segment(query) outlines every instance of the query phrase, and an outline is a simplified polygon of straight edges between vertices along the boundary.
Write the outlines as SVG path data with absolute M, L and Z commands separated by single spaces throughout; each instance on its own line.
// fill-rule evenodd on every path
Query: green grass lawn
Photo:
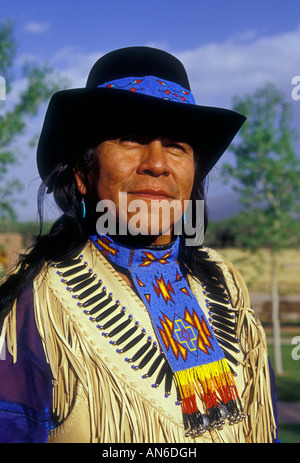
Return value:
M 279 376 L 276 375 L 276 383 L 277 397 L 278 401 L 300 402 L 300 360 L 294 360 L 292 357 L 292 351 L 295 347 L 295 345 L 292 344 L 288 345 L 282 345 L 282 356 L 283 368 L 284 372 L 283 375 Z M 269 344 L 269 353 L 272 365 L 274 366 L 273 346 Z
M 276 381 L 277 397 L 278 401 L 295 402 L 300 402 L 300 360 L 293 360 L 292 355 L 292 351 L 295 345 L 291 344 L 282 346 L 282 358 L 284 373 L 280 376 L 276 376 Z M 282 443 L 300 443 L 300 423 L 296 425 L 290 424 L 279 424 L 278 436 Z M 274 366 L 273 346 L 269 344 L 269 353 L 272 364 Z
M 278 434 L 279 440 L 283 443 L 300 443 L 300 424 L 298 425 L 280 425 Z

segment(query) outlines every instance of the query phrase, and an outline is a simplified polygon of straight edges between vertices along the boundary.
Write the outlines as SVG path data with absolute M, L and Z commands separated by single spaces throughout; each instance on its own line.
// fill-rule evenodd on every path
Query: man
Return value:
M 85 88 L 57 92 L 50 101 L 38 147 L 37 161 L 44 188 L 51 192 L 63 213 L 47 235 L 40 236 L 32 250 L 21 259 L 19 267 L 2 285 L 0 294 L 5 316 L 2 335 L 8 345 L 7 361 L 1 363 L 0 402 L 1 417 L 8 426 L 1 436 L 3 440 L 41 442 L 103 442 L 110 443 L 271 442 L 276 434 L 267 351 L 263 332 L 251 309 L 247 290 L 241 277 L 234 267 L 217 253 L 202 246 L 189 246 L 184 217 L 191 204 L 191 221 L 204 197 L 204 180 L 246 118 L 229 110 L 195 105 L 184 67 L 176 58 L 162 51 L 146 47 L 133 47 L 112 52 L 99 59 L 91 71 Z M 161 211 L 152 207 L 161 202 Z

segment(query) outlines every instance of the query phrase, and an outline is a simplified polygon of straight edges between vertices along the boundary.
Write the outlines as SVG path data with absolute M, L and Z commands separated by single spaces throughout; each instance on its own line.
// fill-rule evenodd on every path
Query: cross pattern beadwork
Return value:
M 183 320 L 182 319 L 178 319 L 176 320 L 175 321 L 176 329 L 174 329 L 174 332 L 178 341 L 182 344 L 184 344 L 187 349 L 191 352 L 197 351 L 197 336 L 192 326 L 190 325 L 185 325 Z

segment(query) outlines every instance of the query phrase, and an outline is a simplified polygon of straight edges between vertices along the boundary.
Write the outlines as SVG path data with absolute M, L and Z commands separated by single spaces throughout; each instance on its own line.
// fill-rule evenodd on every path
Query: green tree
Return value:
M 234 165 L 225 164 L 222 172 L 227 181 L 231 179 L 243 205 L 243 211 L 240 217 L 240 223 L 237 229 L 237 241 L 245 248 L 256 251 L 262 248 L 269 248 L 270 256 L 271 296 L 274 344 L 275 370 L 280 375 L 283 371 L 281 353 L 279 307 L 279 295 L 277 279 L 278 271 L 278 253 L 284 248 L 292 245 L 299 246 L 299 235 L 292 231 L 298 229 L 300 189 L 300 161 L 293 148 L 296 138 L 296 134 L 292 127 L 292 115 L 290 103 L 286 100 L 282 92 L 273 83 L 269 83 L 253 93 L 242 98 L 235 97 L 233 108 L 248 117 L 242 128 L 237 142 L 233 144 L 231 149 L 234 154 Z
M 5 81 L 5 100 L 0 101 L 0 218 L 16 219 L 15 205 L 18 200 L 16 196 L 23 188 L 23 186 L 19 179 L 7 179 L 9 169 L 13 166 L 17 164 L 20 159 L 20 147 L 17 151 L 15 147 L 20 136 L 24 134 L 31 118 L 36 115 L 40 107 L 41 103 L 49 99 L 52 94 L 64 85 L 66 85 L 66 81 L 62 81 L 53 71 L 49 65 L 45 64 L 41 65 L 33 62 L 29 62 L 25 63 L 22 69 L 21 76 L 25 83 L 22 91 L 18 96 L 18 100 L 11 98 L 13 86 L 15 81 L 13 67 L 17 49 L 14 36 L 13 23 L 9 20 L 0 21 L 0 74 L 2 78 L 2 85 Z M 30 143 L 32 147 L 34 143 L 32 139 Z

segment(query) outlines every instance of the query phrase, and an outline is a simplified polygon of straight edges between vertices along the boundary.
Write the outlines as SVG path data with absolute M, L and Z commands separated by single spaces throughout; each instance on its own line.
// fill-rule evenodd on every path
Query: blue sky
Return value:
M 1 19 L 9 17 L 14 21 L 18 52 L 16 62 L 16 77 L 19 66 L 28 58 L 41 62 L 47 61 L 64 75 L 68 76 L 72 87 L 84 86 L 90 67 L 101 55 L 115 48 L 134 45 L 149 45 L 164 49 L 176 55 L 184 64 L 188 72 L 193 92 L 198 104 L 204 104 L 231 107 L 233 96 L 251 92 L 267 81 L 273 81 L 290 97 L 292 87 L 291 82 L 294 75 L 300 75 L 300 0 L 147 0 L 109 0 L 50 0 L 0 0 Z M 26 157 L 20 167 L 13 170 L 22 179 L 26 186 L 23 197 L 29 202 L 28 207 L 20 209 L 20 219 L 35 218 L 35 196 L 38 185 L 34 150 L 26 148 L 23 139 L 21 148 Z M 217 181 L 213 181 L 210 195 L 214 198 L 224 197 L 224 193 L 230 197 L 230 192 Z M 30 131 L 37 133 L 41 129 L 45 106 L 31 124 Z M 16 80 L 7 101 L 15 99 L 22 86 L 22 81 Z M 291 100 L 296 115 L 300 116 L 300 101 L 295 102 Z M 228 160 L 228 154 L 223 159 Z
M 168 45 L 172 50 L 181 51 L 216 41 L 221 42 L 250 31 L 259 36 L 268 36 L 293 30 L 299 26 L 299 1 L 295 0 L 174 0 L 88 0 L 84 1 L 78 0 L 9 0 L 0 2 L 2 17 L 8 16 L 15 19 L 17 32 L 20 43 L 20 52 L 37 54 L 49 58 L 63 46 L 73 47 L 88 52 L 101 50 L 106 51 L 119 47 L 154 42 Z

